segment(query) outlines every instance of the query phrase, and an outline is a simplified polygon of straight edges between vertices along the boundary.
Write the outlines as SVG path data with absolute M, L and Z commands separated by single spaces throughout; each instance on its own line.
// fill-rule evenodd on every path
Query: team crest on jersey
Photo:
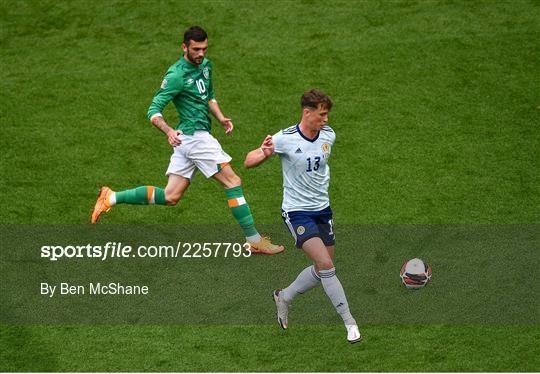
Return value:
M 322 149 L 325 154 L 329 153 L 330 147 L 331 146 L 327 143 L 323 143 L 322 148 Z
M 167 87 L 168 83 L 169 82 L 165 79 L 163 79 L 163 80 L 160 87 L 162 88 L 160 89 L 165 89 Z
M 298 235 L 301 235 L 305 233 L 305 227 L 303 226 L 298 226 L 297 230 L 296 230 Z
M 204 77 L 207 79 L 209 79 L 209 71 L 208 67 L 204 67 L 203 72 Z

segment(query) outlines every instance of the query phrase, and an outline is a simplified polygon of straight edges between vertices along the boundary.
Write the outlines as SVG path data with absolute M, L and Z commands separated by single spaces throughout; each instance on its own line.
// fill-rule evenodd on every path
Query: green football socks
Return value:
M 228 200 L 228 204 L 234 217 L 243 230 L 246 237 L 260 240 L 260 235 L 255 227 L 253 217 L 249 206 L 244 197 L 243 191 L 241 186 L 225 189 L 226 195 Z M 132 204 L 147 205 L 151 204 L 166 205 L 165 194 L 164 189 L 152 186 L 142 186 L 135 188 L 113 193 L 110 199 L 110 205 L 123 204 Z
M 136 188 L 117 192 L 113 195 L 115 195 L 111 200 L 115 199 L 115 201 L 111 201 L 111 205 L 119 204 L 123 203 L 128 204 L 133 204 L 148 205 L 153 204 L 164 205 L 166 204 L 165 197 L 165 193 L 164 189 L 158 187 L 150 186 L 142 186 Z
M 257 237 L 259 236 L 258 232 L 255 227 L 253 217 L 250 209 L 244 197 L 243 191 L 241 186 L 225 189 L 225 192 L 228 200 L 228 204 L 234 217 L 242 228 L 244 232 L 246 237 Z

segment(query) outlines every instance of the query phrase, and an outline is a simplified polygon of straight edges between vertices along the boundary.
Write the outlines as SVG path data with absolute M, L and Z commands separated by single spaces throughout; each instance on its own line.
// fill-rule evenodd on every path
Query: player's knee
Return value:
M 317 260 L 316 267 L 318 271 L 323 270 L 328 270 L 334 268 L 334 265 L 332 260 L 330 259 L 327 259 L 318 261 Z

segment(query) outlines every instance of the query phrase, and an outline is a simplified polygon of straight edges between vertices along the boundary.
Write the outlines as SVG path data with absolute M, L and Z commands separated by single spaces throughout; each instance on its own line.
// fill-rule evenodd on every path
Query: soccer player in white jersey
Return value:
M 344 321 L 347 332 L 347 340 L 354 344 L 362 339 L 356 322 L 350 312 L 348 304 L 342 285 L 337 277 L 333 262 L 335 239 L 333 229 L 332 212 L 329 201 L 328 190 L 330 175 L 328 161 L 335 139 L 335 132 L 327 125 L 328 114 L 332 107 L 332 100 L 323 92 L 314 88 L 304 93 L 301 99 L 302 117 L 300 122 L 271 136 L 267 135 L 260 147 L 248 153 L 244 164 L 248 168 L 256 167 L 276 153 L 280 158 L 283 174 L 283 183 L 284 189 L 282 207 L 282 217 L 295 240 L 297 247 L 302 249 L 314 264 L 304 269 L 287 288 L 274 290 L 273 295 L 277 308 L 278 322 L 283 329 L 288 329 L 288 312 L 290 304 L 297 295 L 302 294 L 322 283 L 325 292 Z

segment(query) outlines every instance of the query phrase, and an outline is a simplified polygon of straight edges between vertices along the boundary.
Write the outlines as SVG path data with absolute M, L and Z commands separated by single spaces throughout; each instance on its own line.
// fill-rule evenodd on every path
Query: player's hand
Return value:
M 261 149 L 265 156 L 266 157 L 270 157 L 274 152 L 274 146 L 271 135 L 267 135 L 264 140 L 261 146 Z
M 179 136 L 183 134 L 182 131 L 176 130 L 171 129 L 167 134 L 169 144 L 174 147 L 177 146 L 181 145 L 182 142 L 181 141 L 179 137 Z
M 225 131 L 226 136 L 227 135 L 230 135 L 232 132 L 234 128 L 234 126 L 231 119 L 229 118 L 224 118 L 220 121 Z

